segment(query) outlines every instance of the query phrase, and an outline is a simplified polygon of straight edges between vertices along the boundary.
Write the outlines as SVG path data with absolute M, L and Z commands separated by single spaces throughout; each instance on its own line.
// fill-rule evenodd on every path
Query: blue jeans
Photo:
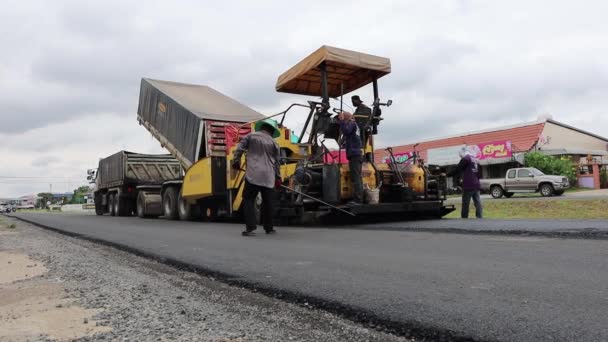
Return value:
M 471 198 L 473 199 L 474 205 L 476 209 L 476 218 L 482 218 L 482 210 L 483 212 L 480 196 L 480 190 L 475 190 L 473 191 L 464 191 L 462 197 L 462 201 L 461 218 L 468 218 L 469 214 L 469 209 Z

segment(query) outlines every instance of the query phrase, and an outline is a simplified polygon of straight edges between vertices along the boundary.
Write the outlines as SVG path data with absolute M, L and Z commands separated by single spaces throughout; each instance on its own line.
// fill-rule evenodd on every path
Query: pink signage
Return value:
M 489 143 L 484 143 L 471 146 L 467 147 L 470 149 L 472 148 L 476 158 L 479 160 L 499 158 L 510 157 L 512 156 L 512 148 L 511 141 L 496 141 Z

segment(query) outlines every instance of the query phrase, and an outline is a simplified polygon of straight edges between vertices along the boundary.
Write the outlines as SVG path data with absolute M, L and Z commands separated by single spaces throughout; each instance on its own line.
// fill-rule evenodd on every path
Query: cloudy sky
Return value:
M 393 73 L 380 80 L 381 98 L 394 100 L 394 105 L 386 111 L 379 144 L 386 146 L 536 119 L 541 114 L 551 114 L 555 119 L 608 137 L 608 26 L 606 1 L 452 1 L 212 1 L 62 1 L 6 0 L 0 12 L 0 172 L 0 197 L 17 196 L 49 190 L 70 191 L 85 182 L 86 170 L 96 166 L 98 159 L 122 149 L 151 153 L 163 152 L 156 141 L 136 121 L 140 77 L 146 77 L 209 85 L 266 114 L 276 113 L 291 102 L 307 99 L 273 92 L 277 76 L 323 43 L 392 58 Z M 304 113 L 294 114 L 289 123 L 296 126 Z M 359 94 L 371 102 L 369 89 Z

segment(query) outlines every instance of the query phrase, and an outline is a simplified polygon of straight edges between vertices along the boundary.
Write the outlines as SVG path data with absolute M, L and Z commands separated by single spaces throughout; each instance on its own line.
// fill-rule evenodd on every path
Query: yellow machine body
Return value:
M 402 175 L 404 180 L 411 189 L 418 195 L 423 195 L 425 191 L 425 170 L 418 165 L 412 165 L 414 164 L 406 166 L 405 165 L 402 169 L 400 165 Z M 390 171 L 389 164 L 381 163 L 376 165 L 379 171 Z M 381 181 L 385 184 L 390 184 L 390 179 L 384 179 Z
M 192 204 L 197 200 L 207 198 L 213 196 L 213 184 L 212 157 L 207 157 L 199 160 L 188 169 L 183 180 L 182 191 L 182 197 Z M 287 153 L 291 162 L 287 164 L 281 165 L 281 176 L 284 180 L 290 178 L 295 172 L 298 160 L 306 158 L 310 153 L 310 146 L 306 144 L 302 144 L 292 143 L 286 134 L 289 130 L 284 127 L 280 127 L 281 136 L 275 139 L 281 149 Z M 235 170 L 230 168 L 237 145 L 235 144 L 227 154 L 226 159 L 226 180 L 227 190 L 237 190 L 236 194 L 232 200 L 232 209 L 237 212 L 241 206 L 245 172 L 241 170 Z M 245 158 L 243 155 L 241 165 L 246 166 L 244 162 Z
M 349 200 L 353 198 L 353 185 L 348 164 L 341 164 L 340 167 L 340 199 L 344 201 Z M 373 189 L 377 187 L 376 177 L 374 169 L 370 163 L 363 163 L 361 175 L 362 175 L 362 182 L 364 189 L 367 185 L 368 188 Z
M 207 157 L 202 159 L 201 159 L 190 167 L 187 171 L 183 180 L 182 191 L 182 197 L 190 202 L 196 200 L 208 197 L 213 195 L 212 183 L 211 157 Z
M 425 170 L 418 165 L 410 165 L 406 166 L 402 172 L 403 177 L 405 181 L 414 192 L 419 195 L 423 195 L 425 191 Z

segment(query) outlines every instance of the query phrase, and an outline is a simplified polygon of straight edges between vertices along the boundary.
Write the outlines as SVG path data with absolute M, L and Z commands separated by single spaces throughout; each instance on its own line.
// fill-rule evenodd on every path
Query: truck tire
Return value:
M 163 213 L 166 219 L 175 220 L 179 219 L 178 210 L 178 193 L 176 187 L 171 186 L 166 189 L 163 195 Z
M 553 186 L 549 184 L 542 184 L 540 187 L 540 192 L 543 197 L 549 197 L 553 196 L 554 192 L 555 192 Z
M 110 193 L 109 195 L 108 193 L 108 204 L 110 216 L 114 216 L 116 215 L 115 206 L 115 195 L 114 193 Z
M 100 204 L 96 203 L 95 206 L 95 212 L 97 216 L 102 216 L 104 213 L 104 207 Z
M 512 192 L 505 192 L 504 195 L 506 198 L 510 198 L 513 197 L 514 193 Z
M 145 205 L 145 193 L 142 191 L 140 191 L 137 197 L 136 204 L 136 213 L 138 217 L 142 218 L 146 218 Z
M 114 203 L 115 209 L 114 207 L 115 215 L 118 216 L 126 216 L 127 214 L 127 199 L 125 198 L 121 198 L 121 196 L 117 193 L 116 195 L 115 193 Z
M 497 199 L 501 198 L 504 194 L 504 191 L 501 186 L 496 185 L 491 187 L 490 191 L 493 198 Z
M 181 191 L 180 192 L 178 198 L 178 211 L 179 219 L 183 221 L 189 221 L 193 219 L 192 207 L 187 201 L 182 198 Z

